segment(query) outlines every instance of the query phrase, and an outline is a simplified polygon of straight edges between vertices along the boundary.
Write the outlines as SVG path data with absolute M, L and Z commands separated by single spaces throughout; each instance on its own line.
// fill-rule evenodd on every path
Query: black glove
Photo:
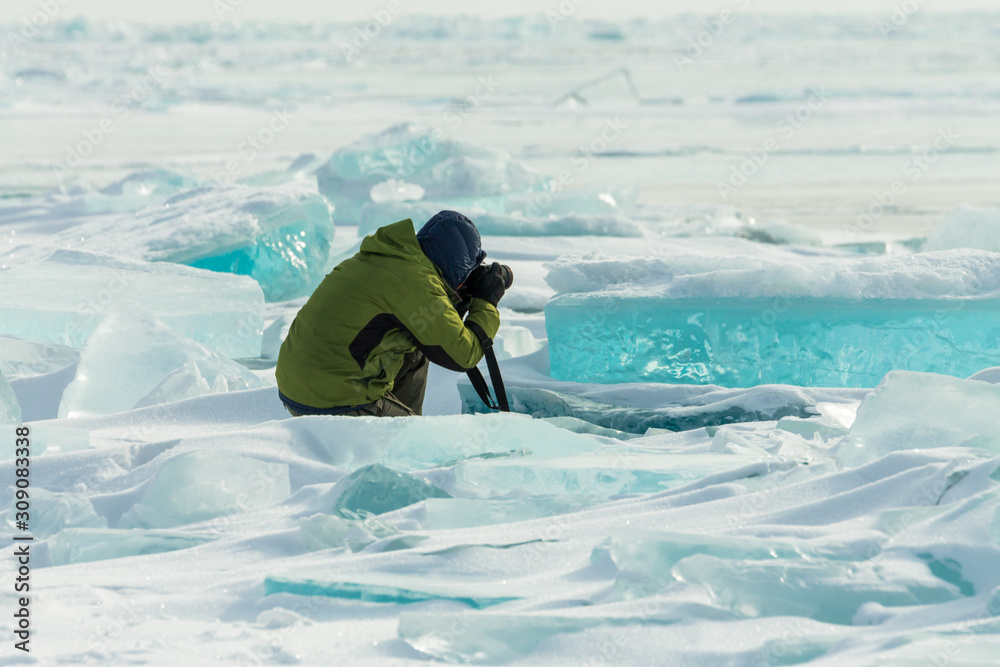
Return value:
M 472 272 L 463 285 L 462 292 L 473 298 L 482 298 L 496 306 L 504 295 L 507 288 L 513 284 L 513 274 L 510 267 L 496 263 L 489 265 L 481 265 Z

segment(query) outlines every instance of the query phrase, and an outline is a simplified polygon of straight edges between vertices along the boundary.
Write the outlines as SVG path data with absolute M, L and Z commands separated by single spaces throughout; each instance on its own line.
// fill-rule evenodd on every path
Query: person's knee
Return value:
M 415 416 L 417 412 L 394 396 L 390 394 L 381 399 L 378 412 L 378 416 L 398 417 L 411 416 Z

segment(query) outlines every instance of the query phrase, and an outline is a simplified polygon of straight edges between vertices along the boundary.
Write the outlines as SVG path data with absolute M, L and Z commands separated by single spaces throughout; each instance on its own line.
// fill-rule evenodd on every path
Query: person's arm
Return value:
M 464 372 L 475 367 L 483 357 L 484 352 L 480 339 L 480 332 L 491 339 L 496 336 L 500 323 L 499 313 L 496 307 L 487 300 L 480 298 L 471 299 L 468 314 L 464 321 L 456 310 L 443 284 L 436 279 L 421 286 L 411 286 L 402 297 L 405 304 L 397 311 L 397 317 L 413 337 L 418 348 L 434 363 L 454 371 Z

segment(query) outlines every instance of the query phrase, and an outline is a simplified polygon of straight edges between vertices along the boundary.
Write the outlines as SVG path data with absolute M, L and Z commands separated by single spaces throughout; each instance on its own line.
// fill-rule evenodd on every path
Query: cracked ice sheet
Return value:
M 712 385 L 679 385 L 652 383 L 595 384 L 552 379 L 549 375 L 548 345 L 535 353 L 502 361 L 500 365 L 512 410 L 541 417 L 572 416 L 599 426 L 643 435 L 651 429 L 682 430 L 747 421 L 769 421 L 788 417 L 799 418 L 835 413 L 837 417 L 824 420 L 837 430 L 850 425 L 858 405 L 873 390 L 867 389 L 804 387 L 786 385 L 764 385 L 741 389 L 725 388 Z M 459 379 L 459 388 L 463 412 L 483 411 L 482 403 L 467 380 Z

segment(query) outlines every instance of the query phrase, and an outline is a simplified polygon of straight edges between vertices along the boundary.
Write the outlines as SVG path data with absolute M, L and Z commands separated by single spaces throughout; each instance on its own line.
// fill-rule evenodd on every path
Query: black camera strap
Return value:
M 483 347 L 488 369 L 491 379 L 496 400 L 491 396 L 484 377 L 478 368 L 472 368 L 466 372 L 474 388 L 481 399 L 488 408 L 505 412 L 510 412 L 508 400 L 499 366 L 493 346 L 493 341 L 476 323 L 467 323 L 468 327 L 478 336 Z

